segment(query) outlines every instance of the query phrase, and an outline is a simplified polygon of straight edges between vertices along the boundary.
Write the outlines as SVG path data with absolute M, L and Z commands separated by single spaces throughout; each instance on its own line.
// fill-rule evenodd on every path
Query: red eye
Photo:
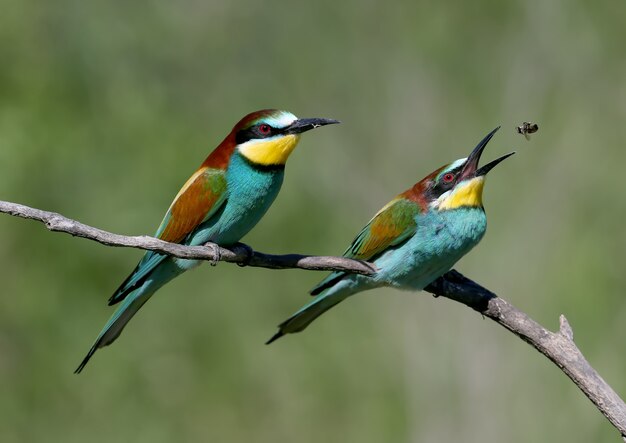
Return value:
M 443 177 L 443 182 L 448 183 L 452 182 L 454 179 L 454 175 L 451 173 L 446 173 Z
M 261 124 L 258 128 L 259 132 L 263 135 L 267 135 L 271 132 L 271 128 L 269 125 L 265 124 Z

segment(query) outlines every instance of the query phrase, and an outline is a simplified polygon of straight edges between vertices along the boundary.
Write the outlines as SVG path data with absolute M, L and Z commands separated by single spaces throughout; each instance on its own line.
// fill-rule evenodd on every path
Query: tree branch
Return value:
M 626 441 L 626 404 L 588 362 L 573 341 L 573 331 L 564 315 L 560 316 L 560 330 L 555 333 L 546 329 L 508 302 L 453 269 L 424 289 L 436 296 L 442 296 L 461 303 L 489 318 L 510 331 L 532 346 L 549 359 L 565 373 L 592 402 L 620 433 L 624 441 Z
M 429 285 L 425 290 L 436 296 L 442 296 L 463 304 L 486 316 L 513 333 L 532 346 L 558 366 L 594 404 L 620 433 L 626 443 L 626 404 L 589 364 L 574 342 L 572 329 L 564 316 L 560 315 L 560 329 L 556 334 L 546 329 L 509 303 L 456 271 L 452 270 Z M 96 241 L 108 246 L 131 247 L 155 251 L 181 258 L 205 260 L 212 262 L 223 261 L 252 266 L 276 269 L 297 268 L 309 270 L 343 271 L 372 275 L 377 271 L 373 264 L 341 257 L 266 254 L 254 251 L 246 245 L 238 244 L 229 249 L 210 243 L 203 246 L 186 246 L 165 242 L 149 236 L 123 236 L 98 229 L 67 218 L 57 213 L 45 211 L 14 203 L 0 201 L 0 211 L 14 216 L 41 221 L 51 231 L 63 232 L 76 236 Z
M 187 246 L 167 242 L 148 236 L 125 236 L 104 231 L 65 217 L 57 213 L 40 210 L 23 205 L 4 201 L 0 201 L 0 212 L 23 218 L 40 221 L 51 231 L 67 233 L 76 236 L 96 241 L 107 246 L 124 247 L 130 247 L 159 252 L 181 258 L 190 259 L 207 260 L 214 264 L 219 261 L 235 263 L 244 266 L 261 267 L 275 269 L 285 269 L 298 268 L 308 270 L 333 271 L 347 271 L 371 276 L 376 270 L 375 266 L 364 261 L 354 260 L 343 257 L 321 256 L 308 256 L 295 254 L 275 255 L 257 252 L 242 244 L 238 244 L 229 249 L 211 243 L 201 246 Z

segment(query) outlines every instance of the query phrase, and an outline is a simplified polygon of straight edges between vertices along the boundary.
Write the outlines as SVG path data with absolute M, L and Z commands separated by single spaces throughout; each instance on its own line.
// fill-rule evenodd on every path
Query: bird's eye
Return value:
M 258 127 L 259 134 L 266 135 L 270 134 L 271 131 L 271 127 L 267 124 L 260 124 Z
M 451 183 L 454 179 L 454 174 L 450 173 L 446 173 L 442 178 L 443 182 L 446 183 Z

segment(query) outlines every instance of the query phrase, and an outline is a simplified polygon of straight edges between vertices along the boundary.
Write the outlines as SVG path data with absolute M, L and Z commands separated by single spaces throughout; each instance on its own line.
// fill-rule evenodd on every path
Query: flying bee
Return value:
M 538 131 L 538 125 L 534 123 L 530 122 L 523 122 L 521 126 L 516 127 L 518 133 L 523 135 L 527 139 L 525 140 L 530 140 L 530 134 L 532 134 Z

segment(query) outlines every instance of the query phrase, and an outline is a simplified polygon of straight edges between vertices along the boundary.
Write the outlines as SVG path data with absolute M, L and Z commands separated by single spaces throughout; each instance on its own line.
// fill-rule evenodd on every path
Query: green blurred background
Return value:
M 152 234 L 179 187 L 243 114 L 266 106 L 287 109 L 302 117 L 321 116 L 341 119 L 344 124 L 307 134 L 290 160 L 282 193 L 266 217 L 244 241 L 261 251 L 279 253 L 339 254 L 372 214 L 392 197 L 442 164 L 463 156 L 495 125 L 504 126 L 487 149 L 486 160 L 516 148 L 519 154 L 492 173 L 484 195 L 490 226 L 484 241 L 456 267 L 497 292 L 549 328 L 556 329 L 560 313 L 568 315 L 577 343 L 592 364 L 620 394 L 626 394 L 626 309 L 624 165 L 626 161 L 625 2 L 554 1 L 392 2 L 185 1 L 105 2 L 0 0 L 0 198 L 54 211 L 107 230 L 128 234 Z M 244 269 L 228 264 L 201 267 L 165 287 L 130 325 L 116 345 L 99 352 L 81 376 L 71 374 L 112 311 L 104 302 L 142 255 L 136 250 L 111 248 L 49 231 L 31 222 L 2 216 L 0 222 L 2 296 L 0 307 L 0 442 L 131 442 L 493 442 L 616 441 L 619 435 L 560 371 L 519 339 L 465 307 L 427 294 L 377 290 L 352 299 L 322 318 L 304 333 L 264 347 L 276 324 L 309 299 L 306 291 L 324 275 L 315 272 Z M 528 142 L 513 129 L 524 120 L 538 121 L 541 130 Z

